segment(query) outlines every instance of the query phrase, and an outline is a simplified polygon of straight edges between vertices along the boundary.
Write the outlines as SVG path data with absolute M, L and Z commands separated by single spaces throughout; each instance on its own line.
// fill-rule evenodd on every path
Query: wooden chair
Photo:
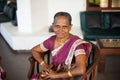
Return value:
M 87 71 L 81 76 L 79 80 L 97 80 L 98 67 L 98 63 L 100 58 L 100 52 L 98 48 L 95 44 L 91 43 L 92 45 L 92 50 L 88 59 Z
M 38 74 L 39 72 L 39 64 L 33 57 L 34 56 L 29 57 L 28 59 L 30 63 L 30 67 L 28 73 L 28 80 L 30 80 L 30 79 L 35 72 L 35 70 Z M 46 62 L 49 64 L 50 64 L 50 53 L 49 55 L 50 51 L 48 51 L 42 54 L 41 52 L 41 56 L 44 58 L 45 55 L 47 60 Z
M 100 58 L 99 54 L 99 50 L 98 47 L 94 44 L 92 44 L 92 50 L 88 59 L 87 67 L 87 71 L 82 75 L 80 75 L 79 79 L 76 80 L 96 80 L 97 78 L 98 66 L 99 56 Z M 30 80 L 30 79 L 36 70 L 37 73 L 39 73 L 39 63 L 31 56 L 30 58 L 29 56 L 30 68 L 28 74 L 28 79 Z M 48 51 L 44 54 L 47 54 L 47 63 L 50 64 L 50 53 L 49 55 L 50 51 Z M 42 56 L 44 56 L 43 54 Z
M 0 70 L 1 74 L 0 72 L 1 75 L 1 79 L 0 80 L 6 80 L 6 73 L 3 68 L 2 65 L 2 61 L 1 63 L 2 57 L 0 55 Z

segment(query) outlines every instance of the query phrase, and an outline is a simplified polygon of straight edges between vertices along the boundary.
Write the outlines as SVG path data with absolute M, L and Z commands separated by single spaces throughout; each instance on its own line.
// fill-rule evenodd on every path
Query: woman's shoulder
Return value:
M 75 35 L 72 35 L 71 40 L 76 41 L 80 41 L 82 43 L 86 43 L 90 44 L 91 43 L 87 41 L 83 39 L 82 40 L 79 36 Z
M 76 35 L 72 35 L 71 38 L 72 39 L 82 39 Z
M 55 35 L 53 35 L 47 38 L 47 39 L 42 42 L 45 43 L 48 42 L 46 43 L 53 42 L 55 39 Z
M 53 35 L 48 38 L 50 39 L 55 39 L 56 35 Z

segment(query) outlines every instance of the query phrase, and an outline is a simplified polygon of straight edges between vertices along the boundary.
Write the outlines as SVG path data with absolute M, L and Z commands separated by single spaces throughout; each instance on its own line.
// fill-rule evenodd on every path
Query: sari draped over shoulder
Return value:
M 52 61 L 54 65 L 54 66 L 58 66 L 59 64 L 64 63 L 69 67 L 67 68 L 71 68 L 71 63 L 73 59 L 73 56 L 76 56 L 80 54 L 86 54 L 88 56 L 91 50 L 91 48 L 92 48 L 90 43 L 81 39 L 77 36 L 73 35 L 72 37 L 65 42 L 65 44 L 64 44 L 59 47 L 55 49 L 54 48 L 55 36 L 53 36 L 48 39 L 41 44 L 40 45 L 42 49 L 46 51 L 49 50 L 51 51 L 52 55 Z

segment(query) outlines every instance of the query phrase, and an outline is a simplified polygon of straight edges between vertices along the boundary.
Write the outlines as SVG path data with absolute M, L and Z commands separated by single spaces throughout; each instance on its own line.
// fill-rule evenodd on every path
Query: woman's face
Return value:
M 64 38 L 69 35 L 69 32 L 71 28 L 71 25 L 66 17 L 62 16 L 59 16 L 55 18 L 53 25 L 53 29 L 55 33 L 58 38 Z

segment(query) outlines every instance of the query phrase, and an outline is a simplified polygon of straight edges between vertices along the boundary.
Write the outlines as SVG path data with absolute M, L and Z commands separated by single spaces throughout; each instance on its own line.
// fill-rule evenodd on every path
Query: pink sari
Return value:
M 88 56 L 90 52 L 92 47 L 91 48 L 91 44 L 85 41 L 84 41 L 78 37 L 74 35 L 75 36 L 73 36 L 68 40 L 65 42 L 65 44 L 57 48 L 60 48 L 56 50 L 58 51 L 54 51 L 57 49 L 54 49 L 54 46 L 55 36 L 50 37 L 50 38 L 43 42 L 44 49 L 49 50 L 51 50 L 53 57 L 52 55 L 52 59 L 54 66 L 57 66 L 61 63 L 65 63 L 68 67 L 68 68 L 72 67 L 70 66 L 73 59 L 73 56 L 76 56 L 80 54 L 81 53 L 86 53 L 87 57 Z

